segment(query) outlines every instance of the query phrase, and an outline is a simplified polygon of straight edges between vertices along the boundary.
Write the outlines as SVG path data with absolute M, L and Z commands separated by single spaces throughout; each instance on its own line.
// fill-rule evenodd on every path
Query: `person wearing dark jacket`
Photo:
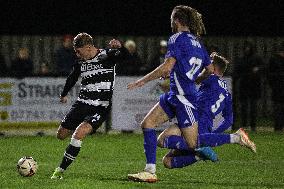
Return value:
M 240 113 L 241 117 L 241 121 L 242 127 L 246 127 L 248 122 L 248 117 L 250 117 L 250 126 L 252 131 L 256 130 L 257 106 L 257 102 L 261 96 L 261 85 L 262 75 L 261 75 L 263 68 L 263 61 L 261 57 L 256 54 L 255 48 L 254 44 L 249 41 L 245 41 L 244 46 L 244 55 L 237 60 L 235 64 L 235 71 L 233 72 L 237 74 L 233 76 L 235 80 L 234 83 L 238 83 L 236 91 L 238 92 L 238 100 L 241 105 L 241 111 Z
M 149 72 L 153 70 L 163 63 L 165 58 L 165 56 L 167 52 L 167 41 L 163 40 L 161 40 L 160 43 L 159 48 L 157 52 L 152 59 L 150 65 L 148 66 L 148 70 Z
M 131 40 L 127 40 L 124 44 L 124 45 L 128 52 L 126 57 L 123 61 L 118 63 L 116 69 L 118 75 L 130 75 L 128 76 L 140 75 L 142 70 L 142 62 L 140 56 L 138 55 L 135 42 Z M 125 66 L 126 65 L 128 66 Z
M 74 65 L 76 61 L 76 55 L 75 55 L 72 43 L 73 37 L 70 35 L 65 35 L 63 38 L 62 45 L 63 46 L 56 50 L 55 55 L 55 59 L 56 71 L 59 76 L 68 76 L 72 70 L 72 68 Z
M 12 73 L 13 76 L 17 78 L 21 78 L 31 76 L 33 75 L 33 62 L 30 57 L 29 54 L 29 52 L 27 48 L 22 48 L 20 49 L 19 49 L 17 58 L 16 59 L 12 61 L 11 69 Z

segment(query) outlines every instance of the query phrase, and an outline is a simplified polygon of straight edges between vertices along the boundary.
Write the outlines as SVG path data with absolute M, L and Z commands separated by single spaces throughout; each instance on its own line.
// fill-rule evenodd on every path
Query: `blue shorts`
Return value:
M 197 116 L 198 115 L 197 110 L 193 108 L 188 105 L 184 104 L 181 102 L 179 100 L 176 96 L 172 96 L 170 97 L 167 93 L 160 95 L 160 105 L 165 112 L 168 116 L 171 119 L 175 117 L 177 118 L 179 128 L 184 128 L 192 126 L 193 124 L 194 123 L 198 121 Z
M 210 118 L 210 116 L 203 112 L 199 111 L 198 114 L 198 130 L 199 134 L 207 133 L 211 133 L 212 132 L 213 122 L 212 118 Z

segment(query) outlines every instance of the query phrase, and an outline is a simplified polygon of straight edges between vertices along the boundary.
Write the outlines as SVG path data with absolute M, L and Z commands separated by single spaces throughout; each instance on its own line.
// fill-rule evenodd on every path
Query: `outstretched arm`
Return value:
M 166 58 L 163 64 L 162 64 L 154 70 L 146 75 L 142 78 L 136 81 L 129 84 L 128 83 L 127 89 L 134 89 L 142 86 L 148 82 L 159 78 L 162 77 L 166 77 L 172 69 L 176 61 L 176 59 L 172 57 L 168 57 L 170 58 Z

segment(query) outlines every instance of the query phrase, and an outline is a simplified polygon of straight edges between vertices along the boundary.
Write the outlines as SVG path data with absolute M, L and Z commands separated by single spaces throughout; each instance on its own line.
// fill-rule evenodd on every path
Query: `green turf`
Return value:
M 108 188 L 106 189 L 119 188 L 172 188 L 170 189 L 180 188 L 284 188 L 284 138 L 283 134 L 262 133 L 258 134 L 251 134 L 257 145 L 258 154 L 254 155 L 248 150 L 236 145 L 227 145 L 216 148 L 221 161 L 217 163 L 205 162 L 199 162 L 192 166 L 181 169 L 170 170 L 163 168 L 160 160 L 166 151 L 159 149 L 157 156 L 158 161 L 157 168 L 157 174 L 160 180 L 158 183 L 151 184 L 145 183 L 135 183 L 127 180 L 126 175 L 143 169 L 144 165 L 143 143 L 143 139 L 142 135 L 129 134 L 119 135 L 96 135 L 88 137 L 83 143 L 83 147 L 79 156 L 74 163 L 65 174 L 63 180 L 51 180 L 50 177 L 54 169 L 61 160 L 64 150 L 69 141 L 59 141 L 52 137 L 16 137 L 0 138 L 0 142 L 1 146 L 0 151 L 1 156 L 0 161 L 0 188 L 61 188 L 81 188 Z M 31 155 L 36 159 L 39 165 L 38 171 L 33 177 L 27 178 L 21 177 L 16 170 L 16 164 L 19 158 L 25 155 Z

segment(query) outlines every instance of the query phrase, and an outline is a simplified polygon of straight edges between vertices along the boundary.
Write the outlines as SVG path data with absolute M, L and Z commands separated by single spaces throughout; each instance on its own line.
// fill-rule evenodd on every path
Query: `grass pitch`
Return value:
M 158 162 L 157 167 L 157 174 L 160 181 L 154 184 L 144 183 L 135 183 L 127 180 L 127 174 L 142 170 L 145 164 L 145 159 L 143 151 L 143 135 L 132 134 L 106 135 L 101 134 L 90 136 L 84 140 L 82 148 L 78 157 L 65 173 L 63 180 L 51 180 L 50 177 L 54 169 L 61 162 L 62 155 L 69 140 L 61 141 L 49 136 L 39 137 L 4 137 L 0 138 L 0 152 L 1 156 L 0 161 L 0 188 L 42 188 L 40 189 L 51 188 L 105 188 L 109 189 L 128 188 L 172 188 L 261 188 L 284 188 L 284 135 L 271 133 L 249 134 L 256 143 L 258 152 L 255 156 L 248 150 L 237 145 L 226 145 L 215 148 L 218 153 L 220 160 L 218 163 L 206 162 L 199 162 L 192 166 L 180 169 L 164 169 L 161 163 L 161 157 L 168 151 L 158 149 L 157 158 Z M 17 173 L 16 165 L 19 158 L 26 155 L 33 156 L 37 161 L 39 165 L 38 172 L 32 177 L 28 178 L 22 177 Z

